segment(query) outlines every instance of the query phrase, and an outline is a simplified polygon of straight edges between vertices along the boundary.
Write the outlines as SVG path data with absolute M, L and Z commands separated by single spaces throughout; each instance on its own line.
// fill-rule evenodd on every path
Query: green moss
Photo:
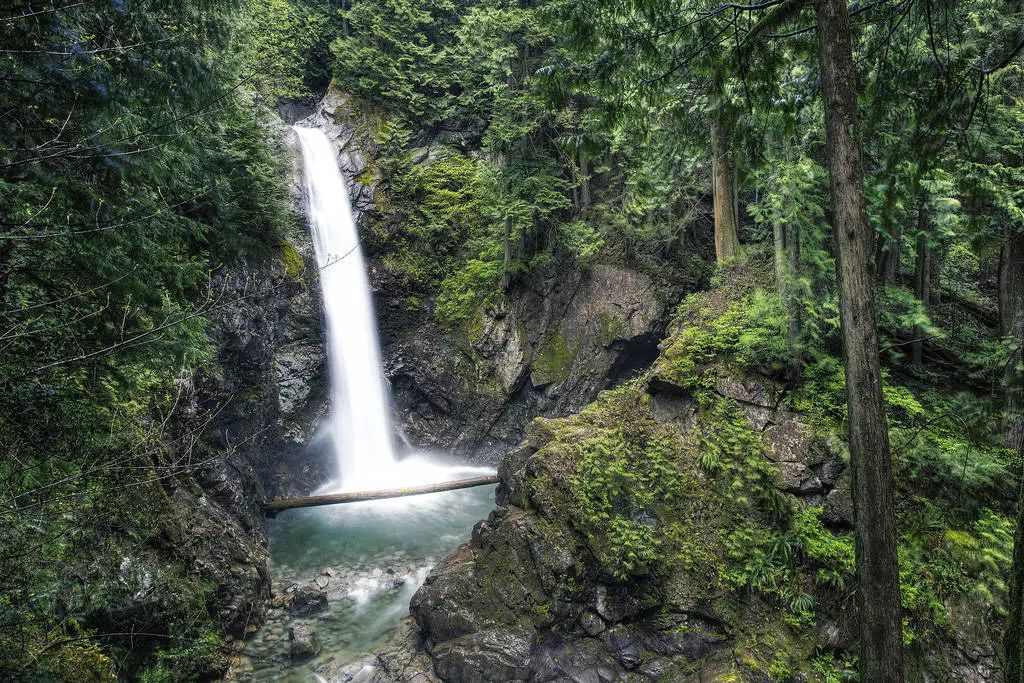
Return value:
M 303 258 L 290 242 L 285 241 L 281 243 L 281 259 L 284 266 L 285 274 L 292 280 L 299 283 L 303 283 L 303 276 L 305 272 L 305 263 Z
M 533 363 L 533 371 L 542 382 L 561 383 L 567 379 L 579 348 L 569 343 L 561 332 L 558 332 L 546 342 L 539 352 Z
M 773 375 L 781 371 L 789 359 L 785 338 L 785 315 L 777 298 L 759 287 L 740 297 L 726 297 L 722 291 L 692 295 L 681 304 L 677 312 L 677 323 L 682 329 L 672 337 L 656 366 L 658 373 L 682 386 L 701 393 L 712 389 L 717 376 L 724 373 L 745 374 L 752 372 Z
M 359 175 L 354 178 L 355 182 L 368 187 L 372 185 L 376 179 L 376 171 L 371 165 L 366 168 Z
M 608 345 L 618 337 L 624 326 L 623 322 L 618 318 L 605 312 L 598 313 L 598 338 L 602 345 Z

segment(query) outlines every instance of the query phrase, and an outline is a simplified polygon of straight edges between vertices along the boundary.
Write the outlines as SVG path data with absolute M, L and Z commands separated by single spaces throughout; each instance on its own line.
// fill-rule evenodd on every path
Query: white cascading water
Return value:
M 337 479 L 330 487 L 341 491 L 380 488 L 394 469 L 396 461 L 392 439 L 393 429 L 390 417 L 390 398 L 383 376 L 374 309 L 358 234 L 352 214 L 345 182 L 339 170 L 335 150 L 320 129 L 295 127 L 302 153 L 308 216 L 318 263 L 326 325 L 327 353 L 331 391 L 331 412 L 328 427 L 337 465 Z

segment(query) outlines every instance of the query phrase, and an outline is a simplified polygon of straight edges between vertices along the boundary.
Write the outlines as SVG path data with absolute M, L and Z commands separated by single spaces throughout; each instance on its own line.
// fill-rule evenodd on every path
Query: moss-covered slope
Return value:
M 472 541 L 439 564 L 411 605 L 439 676 L 446 680 L 793 680 L 842 680 L 852 671 L 855 646 L 852 515 L 843 432 L 842 372 L 838 365 L 819 358 L 797 383 L 785 381 L 784 319 L 756 261 L 725 273 L 716 289 L 687 298 L 653 368 L 634 382 L 604 394 L 575 417 L 534 421 L 524 444 L 503 460 L 497 510 L 474 530 Z M 993 680 L 1012 523 L 1004 514 L 1008 465 L 1005 452 L 976 442 L 940 417 L 950 398 L 889 382 L 887 389 L 898 473 L 905 634 L 915 679 L 919 680 Z

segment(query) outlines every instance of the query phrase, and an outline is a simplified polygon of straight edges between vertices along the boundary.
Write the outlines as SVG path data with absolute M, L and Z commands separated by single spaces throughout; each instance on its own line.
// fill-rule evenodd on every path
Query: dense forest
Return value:
M 361 153 L 349 190 L 361 198 L 360 239 L 373 264 L 380 326 L 453 348 L 458 391 L 500 395 L 507 348 L 491 343 L 504 320 L 518 340 L 562 284 L 599 281 L 602 267 L 636 272 L 668 308 L 645 333 L 658 347 L 610 380 L 600 370 L 582 410 L 518 408 L 529 425 L 498 460 L 498 511 L 474 529 L 467 561 L 443 560 L 411 604 L 430 680 L 1024 681 L 1024 6 L 1003 0 L 606 0 L 13 0 L 0 6 L 0 678 L 12 680 L 206 680 L 233 676 L 238 654 L 264 620 L 270 601 L 265 524 L 257 504 L 292 478 L 268 440 L 284 399 L 265 400 L 282 363 L 237 361 L 282 335 L 275 321 L 241 334 L 251 320 L 280 320 L 319 287 L 308 257 L 288 127 L 332 98 Z M 509 361 L 529 366 L 501 398 L 574 387 L 586 343 L 636 356 L 618 317 L 584 312 L 585 326 L 563 321 Z M 601 643 L 587 664 L 539 664 L 556 642 Z M 621 596 L 625 607 L 585 609 L 593 592 Z M 488 640 L 513 632 L 526 653 Z M 401 362 L 431 372 L 428 361 L 407 351 Z

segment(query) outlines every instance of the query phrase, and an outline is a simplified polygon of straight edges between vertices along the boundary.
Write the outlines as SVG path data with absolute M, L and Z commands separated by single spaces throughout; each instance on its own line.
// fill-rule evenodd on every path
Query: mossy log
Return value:
M 491 485 L 498 483 L 498 475 L 488 475 L 452 481 L 442 482 L 418 486 L 355 492 L 350 492 L 290 498 L 282 498 L 261 502 L 261 506 L 267 516 L 272 517 L 284 510 L 296 508 L 312 507 L 402 497 Z

